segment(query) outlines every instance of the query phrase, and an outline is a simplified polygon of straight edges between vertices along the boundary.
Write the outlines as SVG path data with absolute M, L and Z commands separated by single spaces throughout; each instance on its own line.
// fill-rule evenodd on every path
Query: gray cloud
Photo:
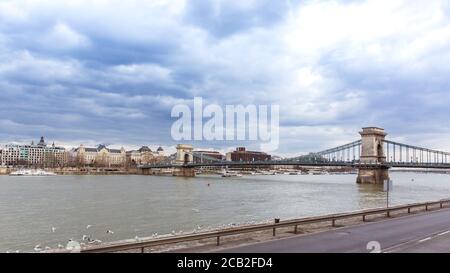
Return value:
M 303 152 L 324 148 L 357 138 L 359 127 L 369 125 L 384 126 L 392 136 L 408 142 L 442 148 L 450 147 L 444 136 L 450 134 L 447 120 L 450 89 L 449 69 L 450 55 L 450 7 L 447 1 L 424 2 L 420 1 L 204 1 L 112 1 L 108 3 L 84 1 L 77 2 L 42 0 L 38 1 L 1 1 L 0 6 L 0 89 L 1 138 L 9 140 L 35 138 L 42 134 L 69 143 L 79 141 L 138 144 L 174 144 L 170 137 L 170 108 L 177 103 L 190 102 L 194 96 L 203 96 L 206 102 L 221 104 L 279 104 L 281 108 L 281 144 L 279 153 Z M 228 147 L 237 143 L 194 143 L 206 147 Z

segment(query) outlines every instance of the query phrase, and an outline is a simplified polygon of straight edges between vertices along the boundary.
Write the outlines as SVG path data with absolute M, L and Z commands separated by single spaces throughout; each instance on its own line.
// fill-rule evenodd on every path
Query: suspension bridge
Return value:
M 194 151 L 192 146 L 188 145 L 178 145 L 176 154 L 165 161 L 157 164 L 152 164 L 139 166 L 143 174 L 151 174 L 153 169 L 173 168 L 177 170 L 177 175 L 182 176 L 195 176 L 195 168 L 206 167 L 256 167 L 284 165 L 312 167 L 350 167 L 358 169 L 357 183 L 365 183 L 380 184 L 389 178 L 388 170 L 393 167 L 402 168 L 437 169 L 450 169 L 450 153 L 392 141 L 385 139 L 386 135 L 384 129 L 376 127 L 364 127 L 360 132 L 361 138 L 350 143 L 322 151 L 285 159 L 277 160 L 253 161 L 231 161 L 223 160 L 208 156 Z

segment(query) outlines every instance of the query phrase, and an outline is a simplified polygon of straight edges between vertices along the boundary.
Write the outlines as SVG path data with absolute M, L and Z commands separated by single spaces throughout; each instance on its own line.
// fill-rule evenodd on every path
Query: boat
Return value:
M 315 175 L 325 175 L 330 174 L 326 171 L 322 170 L 312 170 L 311 169 L 310 174 Z
M 224 177 L 242 177 L 242 175 L 237 173 L 231 172 L 223 172 L 221 176 Z
M 39 169 L 37 170 L 20 170 L 12 172 L 8 175 L 13 176 L 56 176 L 56 174 L 52 172 L 48 172 L 43 170 L 39 170 Z

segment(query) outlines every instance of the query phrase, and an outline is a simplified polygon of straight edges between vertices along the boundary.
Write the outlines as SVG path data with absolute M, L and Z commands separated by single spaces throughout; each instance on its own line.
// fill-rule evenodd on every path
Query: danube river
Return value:
M 222 178 L 218 176 L 186 178 L 148 176 L 66 176 L 44 177 L 18 177 L 0 176 L 0 252 L 13 251 L 32 251 L 37 244 L 54 248 L 59 244 L 65 245 L 69 239 L 80 241 L 84 234 L 105 242 L 117 240 L 149 236 L 155 233 L 164 234 L 183 231 L 187 232 L 197 229 L 205 229 L 232 224 L 245 224 L 270 220 L 276 218 L 286 219 L 386 206 L 386 194 L 378 187 L 367 185 L 356 185 L 356 175 L 262 175 L 231 178 Z M 390 195 L 391 204 L 397 204 L 450 198 L 450 175 L 440 174 L 407 173 L 391 172 L 394 187 Z M 107 233 L 108 229 L 115 233 Z

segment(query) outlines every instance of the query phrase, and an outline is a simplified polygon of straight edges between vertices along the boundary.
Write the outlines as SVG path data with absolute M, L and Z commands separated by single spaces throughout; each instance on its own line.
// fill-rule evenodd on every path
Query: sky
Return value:
M 376 126 L 385 128 L 389 139 L 405 143 L 450 151 L 450 2 L 445 0 L 424 1 L 400 0 L 347 1 L 193 0 L 154 0 L 150 1 L 88 0 L 0 0 L 0 143 L 37 141 L 42 134 L 51 142 L 68 147 L 103 144 L 114 146 L 137 147 L 143 145 L 169 147 L 177 143 L 171 138 L 170 129 L 175 120 L 169 115 L 175 104 L 192 103 L 194 97 L 203 97 L 204 103 L 272 105 L 280 105 L 280 145 L 275 154 L 288 155 L 321 150 L 356 140 L 361 127 Z M 255 147 L 255 143 L 206 142 L 193 143 L 196 147 L 228 150 L 239 144 Z

